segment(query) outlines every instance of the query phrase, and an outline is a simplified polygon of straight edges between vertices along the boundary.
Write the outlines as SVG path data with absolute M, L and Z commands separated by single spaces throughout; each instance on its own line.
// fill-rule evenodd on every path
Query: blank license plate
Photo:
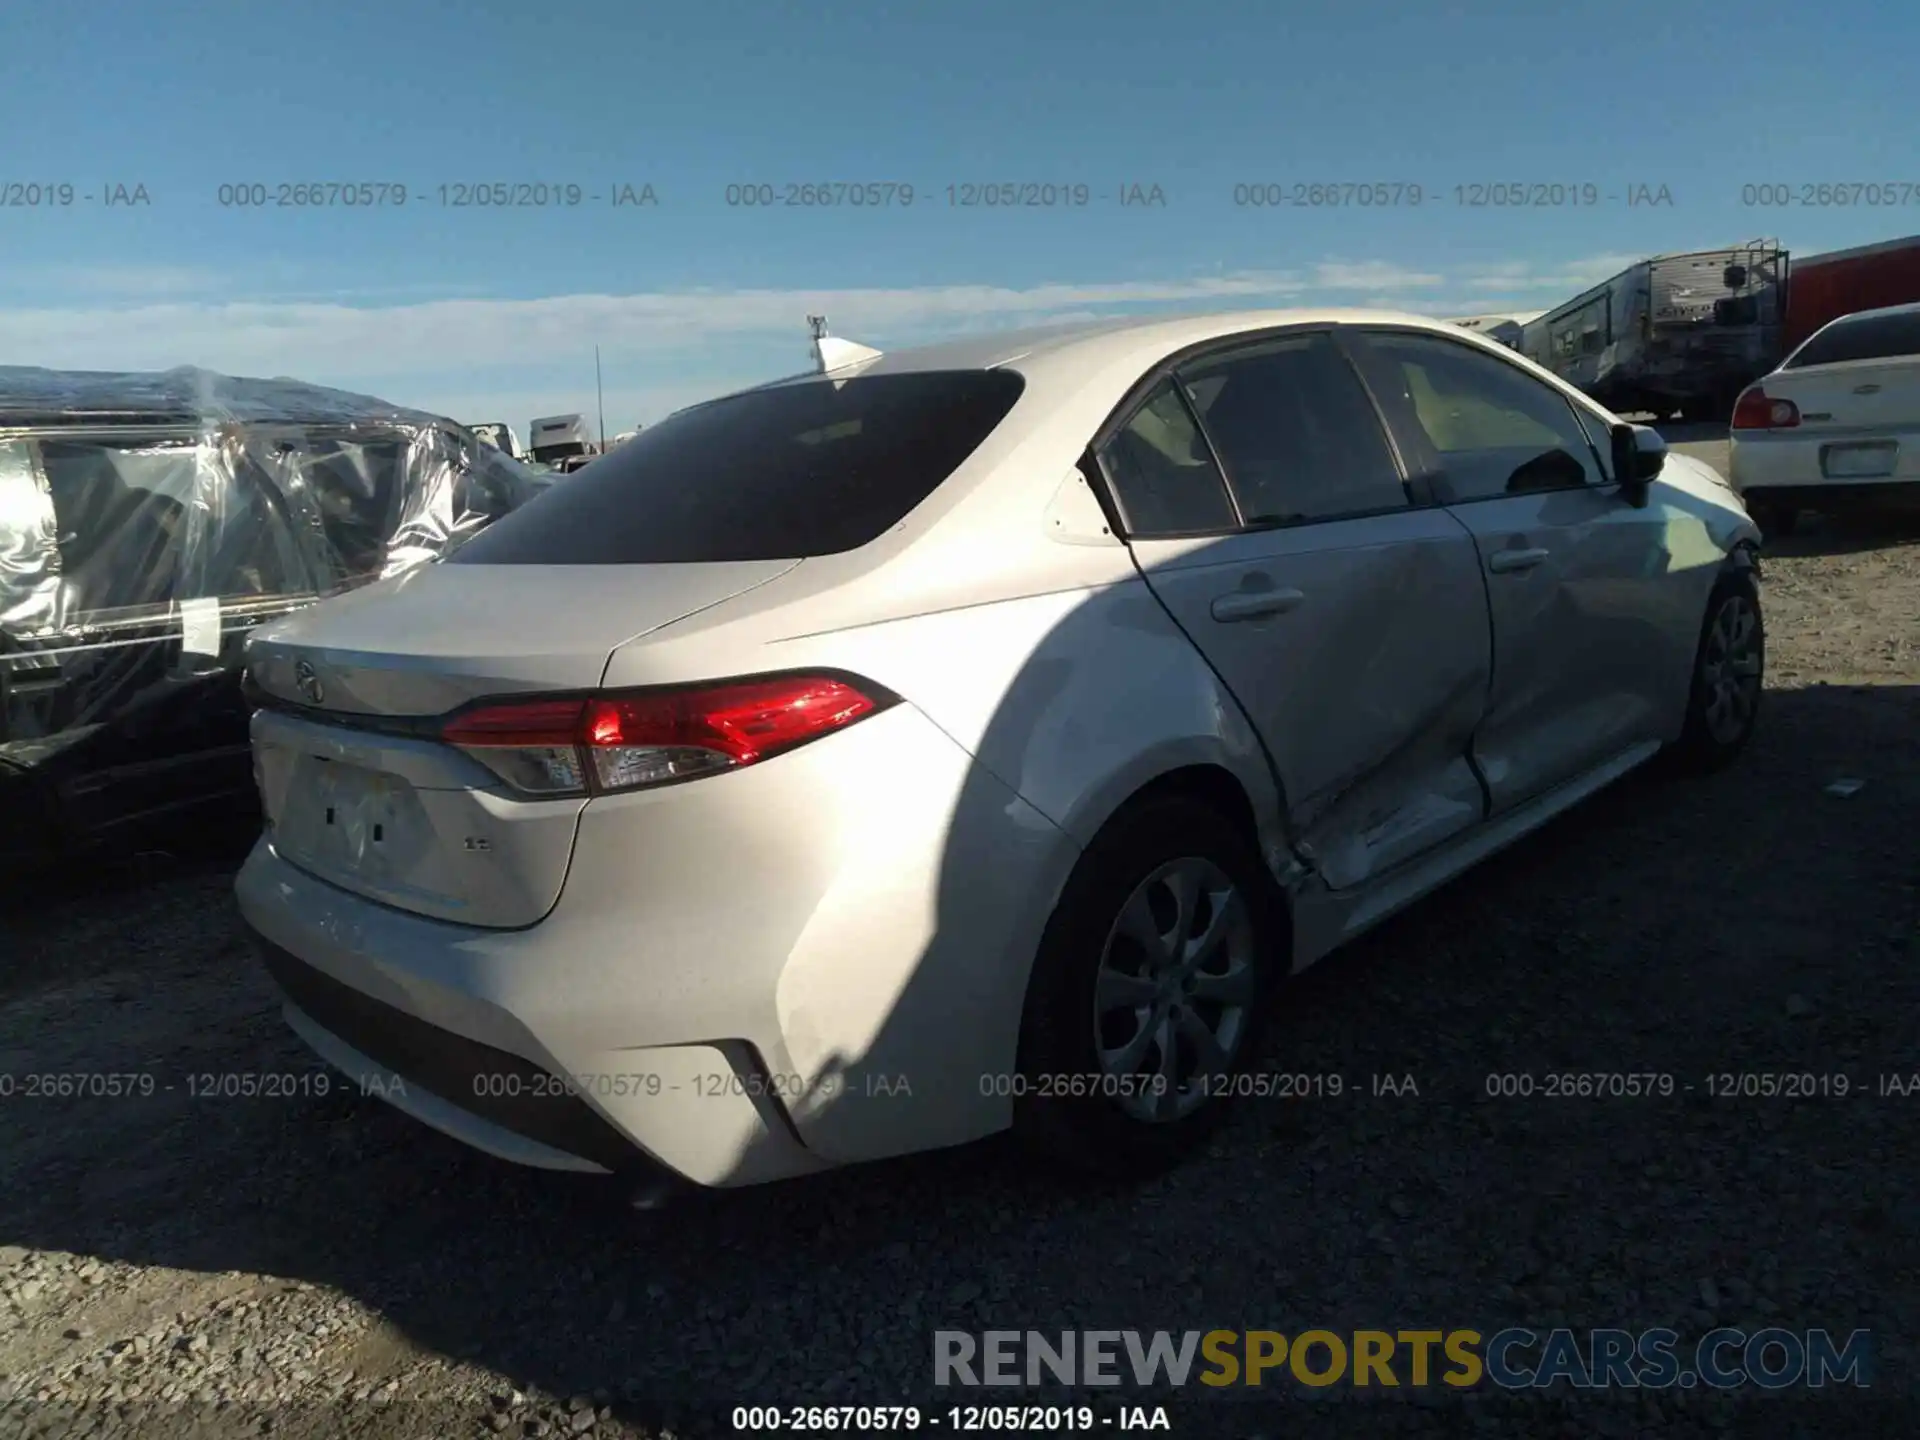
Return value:
M 394 783 L 390 776 L 342 763 L 308 759 L 302 767 L 298 824 L 298 846 L 319 858 L 356 870 L 381 870 L 396 846 L 401 815 Z
M 1828 446 L 1822 453 L 1822 469 L 1826 478 L 1837 479 L 1879 478 L 1894 474 L 1899 446 L 1894 442 L 1877 442 L 1868 444 Z

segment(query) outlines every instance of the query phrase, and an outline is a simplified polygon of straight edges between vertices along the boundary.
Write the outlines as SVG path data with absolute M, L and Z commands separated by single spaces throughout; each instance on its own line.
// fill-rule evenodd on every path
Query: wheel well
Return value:
M 1227 818 L 1242 835 L 1267 883 L 1267 891 L 1276 912 L 1280 942 L 1283 946 L 1283 973 L 1290 973 L 1294 941 L 1294 904 L 1285 887 L 1274 877 L 1264 854 L 1256 812 L 1243 784 L 1223 766 L 1201 763 L 1163 773 L 1134 792 L 1107 821 L 1107 827 L 1145 803 L 1174 796 L 1200 801 Z
M 1252 804 L 1240 782 L 1225 768 L 1210 764 L 1197 764 L 1164 773 L 1140 788 L 1121 805 L 1107 823 L 1145 803 L 1174 794 L 1202 801 L 1229 818 L 1257 853 L 1260 849 L 1259 828 Z

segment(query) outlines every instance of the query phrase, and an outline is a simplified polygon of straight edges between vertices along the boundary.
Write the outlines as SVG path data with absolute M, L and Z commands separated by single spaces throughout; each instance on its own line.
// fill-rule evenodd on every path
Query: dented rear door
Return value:
M 1467 757 L 1489 691 L 1490 639 L 1486 601 L 1473 540 L 1443 510 L 1423 510 L 1203 541 L 1136 542 L 1135 549 L 1149 583 L 1237 698 L 1261 734 L 1283 787 L 1294 835 L 1306 844 L 1325 880 L 1337 889 L 1356 884 L 1452 836 L 1483 817 L 1481 789 Z

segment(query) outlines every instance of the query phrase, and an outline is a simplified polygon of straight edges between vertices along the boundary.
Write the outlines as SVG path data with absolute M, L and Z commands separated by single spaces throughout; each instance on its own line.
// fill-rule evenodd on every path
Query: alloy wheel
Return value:
M 1722 601 L 1711 622 L 1701 660 L 1701 683 L 1705 702 L 1703 716 L 1708 733 L 1717 744 L 1726 745 L 1737 741 L 1751 723 L 1760 697 L 1763 669 L 1758 611 L 1749 595 L 1731 593 Z
M 1244 895 L 1220 866 L 1205 857 L 1189 856 L 1163 863 L 1135 887 L 1109 930 L 1097 973 L 1094 1003 L 1097 1050 L 1106 1079 L 1105 1092 L 1131 1117 L 1153 1124 L 1185 1119 L 1209 1099 L 1209 1083 L 1230 1070 L 1243 1047 L 1258 989 L 1254 925 Z

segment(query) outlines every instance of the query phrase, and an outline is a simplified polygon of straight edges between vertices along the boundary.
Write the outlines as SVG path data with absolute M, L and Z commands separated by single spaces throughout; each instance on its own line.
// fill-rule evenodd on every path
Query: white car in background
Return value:
M 412 1115 L 498 1157 L 661 1184 L 738 1186 L 1015 1131 L 1046 1157 L 1115 1173 L 1167 1164 L 1208 1132 L 1248 1068 L 1273 986 L 1663 750 L 1706 768 L 1730 762 L 1753 732 L 1764 658 L 1753 523 L 1719 477 L 1500 345 L 1439 321 L 1364 312 L 1283 311 L 1119 322 L 973 339 L 893 355 L 821 338 L 823 370 L 681 410 L 482 532 L 445 562 L 297 614 L 250 646 L 255 758 L 268 823 L 236 886 L 293 1028 L 324 1058 Z
M 1859 312 L 1836 319 L 1812 335 L 1774 371 L 1741 394 L 1732 417 L 1729 476 L 1763 532 L 1790 534 L 1802 509 L 1831 510 L 1864 500 L 1920 498 L 1920 303 Z

